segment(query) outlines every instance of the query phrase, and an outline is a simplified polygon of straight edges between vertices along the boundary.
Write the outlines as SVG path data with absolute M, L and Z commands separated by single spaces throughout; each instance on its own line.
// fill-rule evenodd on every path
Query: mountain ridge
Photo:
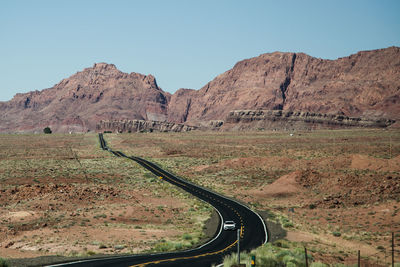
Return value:
M 400 119 L 400 47 L 390 47 L 382 49 L 364 51 L 334 60 L 316 58 L 303 53 L 277 52 L 260 54 L 260 56 L 239 61 L 230 69 L 220 74 L 198 90 L 181 88 L 173 94 L 164 91 L 158 86 L 154 76 L 132 72 L 126 73 L 119 71 L 114 64 L 97 63 L 62 80 L 51 88 L 16 94 L 10 101 L 0 102 L 0 132 L 27 132 L 38 131 L 47 126 L 59 132 L 95 130 L 98 122 L 102 120 L 138 120 L 163 121 L 196 125 L 203 125 L 212 120 L 224 120 L 232 110 L 274 110 L 310 112 L 341 115 L 353 117 Z

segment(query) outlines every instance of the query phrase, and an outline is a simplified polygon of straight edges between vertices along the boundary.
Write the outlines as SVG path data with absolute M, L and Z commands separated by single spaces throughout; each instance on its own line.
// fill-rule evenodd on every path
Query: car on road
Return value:
M 226 230 L 235 230 L 236 228 L 236 223 L 233 221 L 225 221 L 223 225 L 223 229 Z

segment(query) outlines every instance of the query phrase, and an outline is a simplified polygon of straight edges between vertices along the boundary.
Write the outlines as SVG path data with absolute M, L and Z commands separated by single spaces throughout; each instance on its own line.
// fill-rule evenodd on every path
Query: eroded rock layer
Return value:
M 106 131 L 123 133 L 121 132 L 151 132 L 155 131 L 160 132 L 185 132 L 195 130 L 197 129 L 197 127 L 174 123 L 166 122 L 155 121 L 137 120 L 117 120 L 105 121 L 101 120 L 96 126 L 96 130 L 101 132 Z
M 244 130 L 248 129 L 269 130 L 301 130 L 324 129 L 346 128 L 355 127 L 362 127 L 385 128 L 395 123 L 395 120 L 385 119 L 375 119 L 377 120 L 363 118 L 349 117 L 342 115 L 328 114 L 324 114 L 308 112 L 298 112 L 275 110 L 236 110 L 229 113 L 221 129 L 226 130 Z

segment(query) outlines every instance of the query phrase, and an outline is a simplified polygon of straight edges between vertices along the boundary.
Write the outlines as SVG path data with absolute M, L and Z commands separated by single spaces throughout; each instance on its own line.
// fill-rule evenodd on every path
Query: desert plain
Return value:
M 283 132 L 264 131 L 226 132 L 197 131 L 181 133 L 140 133 L 104 134 L 109 146 L 126 154 L 143 157 L 184 178 L 244 203 L 261 214 L 268 225 L 279 224 L 284 234 L 280 238 L 291 248 L 307 248 L 315 261 L 333 264 L 356 264 L 359 249 L 365 264 L 388 265 L 393 232 L 397 246 L 400 242 L 400 131 L 393 129 L 352 129 L 348 130 L 331 130 Z M 100 149 L 97 133 L 82 134 L 0 134 L 0 256 L 18 263 L 18 258 L 35 258 L 40 256 L 81 257 L 111 254 L 140 253 L 179 250 L 199 245 L 211 237 L 217 225 L 211 206 L 159 179 L 133 162 L 116 157 Z M 400 255 L 396 252 L 395 258 L 399 261 Z

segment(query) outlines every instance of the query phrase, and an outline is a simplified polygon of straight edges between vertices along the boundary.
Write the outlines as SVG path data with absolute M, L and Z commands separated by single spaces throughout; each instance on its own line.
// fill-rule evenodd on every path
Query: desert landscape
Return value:
M 277 248 L 294 252 L 306 246 L 314 262 L 351 265 L 357 263 L 357 251 L 361 250 L 362 262 L 371 266 L 385 266 L 390 263 L 391 236 L 394 231 L 396 244 L 400 243 L 400 134 L 398 130 L 365 129 L 283 132 L 259 131 L 231 132 L 214 132 L 105 134 L 110 146 L 127 154 L 149 159 L 170 171 L 193 182 L 244 202 L 263 216 L 268 225 L 281 225 L 281 236 L 271 239 L 270 252 Z M 47 255 L 72 257 L 178 250 L 198 245 L 214 234 L 212 227 L 208 222 L 212 216 L 212 208 L 204 203 L 160 180 L 137 165 L 122 159 L 117 159 L 99 149 L 98 137 L 94 134 L 27 135 L 1 135 L 1 170 L 0 223 L 1 235 L 0 252 L 17 265 L 26 262 L 17 258 L 35 258 Z
M 400 15 L 400 2 L 395 0 L 377 1 L 209 1 L 154 0 L 142 1 L 0 1 L 0 74 L 0 267 L 74 266 L 157 267 L 301 267 L 400 267 Z

